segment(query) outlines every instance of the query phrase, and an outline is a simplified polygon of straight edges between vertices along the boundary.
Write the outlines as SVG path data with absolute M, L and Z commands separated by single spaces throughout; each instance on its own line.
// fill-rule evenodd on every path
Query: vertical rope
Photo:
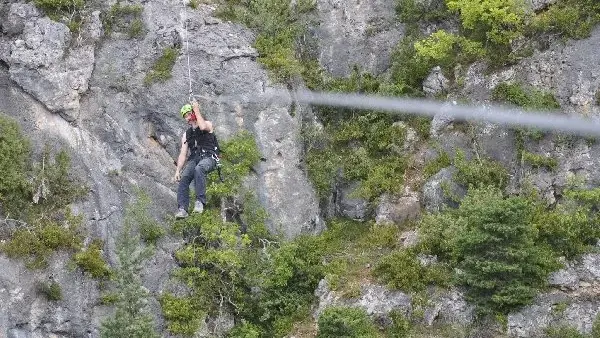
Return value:
M 184 26 L 184 36 L 186 47 L 187 66 L 188 70 L 189 91 L 188 94 L 188 101 L 191 102 L 194 96 L 193 93 L 192 86 L 191 69 L 190 65 L 189 46 L 188 34 L 187 25 L 187 14 L 186 16 L 187 9 L 185 3 L 184 4 L 183 12 Z

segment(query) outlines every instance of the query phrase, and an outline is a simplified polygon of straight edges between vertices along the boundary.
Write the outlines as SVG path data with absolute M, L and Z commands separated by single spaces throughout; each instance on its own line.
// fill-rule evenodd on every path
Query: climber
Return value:
M 188 215 L 189 201 L 189 185 L 194 179 L 196 199 L 192 213 L 202 213 L 206 204 L 206 175 L 210 172 L 216 169 L 219 164 L 220 149 L 215 135 L 212 123 L 204 119 L 200 112 L 198 102 L 194 99 L 192 104 L 185 104 L 180 111 L 181 115 L 187 122 L 190 126 L 181 137 L 181 149 L 177 161 L 177 166 L 173 181 L 179 182 L 177 196 L 178 210 L 175 215 L 176 219 L 186 218 Z

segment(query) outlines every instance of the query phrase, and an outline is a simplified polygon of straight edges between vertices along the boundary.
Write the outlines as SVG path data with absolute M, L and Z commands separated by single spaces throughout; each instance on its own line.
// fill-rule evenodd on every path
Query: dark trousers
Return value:
M 191 156 L 186 163 L 182 173 L 178 188 L 177 196 L 178 208 L 182 208 L 187 211 L 189 207 L 189 187 L 192 180 L 194 180 L 195 185 L 194 186 L 196 196 L 196 200 L 206 204 L 206 175 L 210 172 L 216 169 L 216 161 L 210 156 L 203 157 L 197 156 Z

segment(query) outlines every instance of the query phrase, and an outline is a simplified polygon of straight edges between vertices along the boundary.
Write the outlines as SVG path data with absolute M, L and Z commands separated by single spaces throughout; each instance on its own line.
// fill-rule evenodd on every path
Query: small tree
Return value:
M 461 271 L 458 275 L 459 281 L 468 287 L 467 294 L 468 298 L 478 305 L 481 313 L 500 313 L 505 314 L 514 309 L 527 304 L 532 300 L 538 289 L 545 285 L 548 274 L 558 266 L 549 247 L 536 244 L 538 234 L 532 219 L 535 211 L 532 203 L 521 197 L 504 198 L 498 188 L 488 187 L 479 189 L 471 190 L 460 206 L 458 214 L 459 229 L 451 240 L 452 253 L 457 262 L 457 266 Z
M 115 270 L 115 275 L 117 292 L 116 297 L 116 310 L 115 315 L 102 323 L 101 338 L 115 338 L 119 337 L 138 338 L 150 338 L 159 337 L 155 330 L 154 322 L 148 308 L 149 291 L 142 284 L 139 275 L 143 261 L 151 255 L 151 250 L 140 245 L 138 236 L 134 235 L 132 231 L 134 219 L 127 217 L 117 243 L 118 266 Z

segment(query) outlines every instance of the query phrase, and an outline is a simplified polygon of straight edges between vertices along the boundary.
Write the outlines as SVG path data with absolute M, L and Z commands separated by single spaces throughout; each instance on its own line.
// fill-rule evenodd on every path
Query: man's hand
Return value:
M 173 181 L 175 182 L 179 182 L 181 178 L 181 176 L 179 171 L 178 169 L 175 173 L 174 178 L 173 176 Z

